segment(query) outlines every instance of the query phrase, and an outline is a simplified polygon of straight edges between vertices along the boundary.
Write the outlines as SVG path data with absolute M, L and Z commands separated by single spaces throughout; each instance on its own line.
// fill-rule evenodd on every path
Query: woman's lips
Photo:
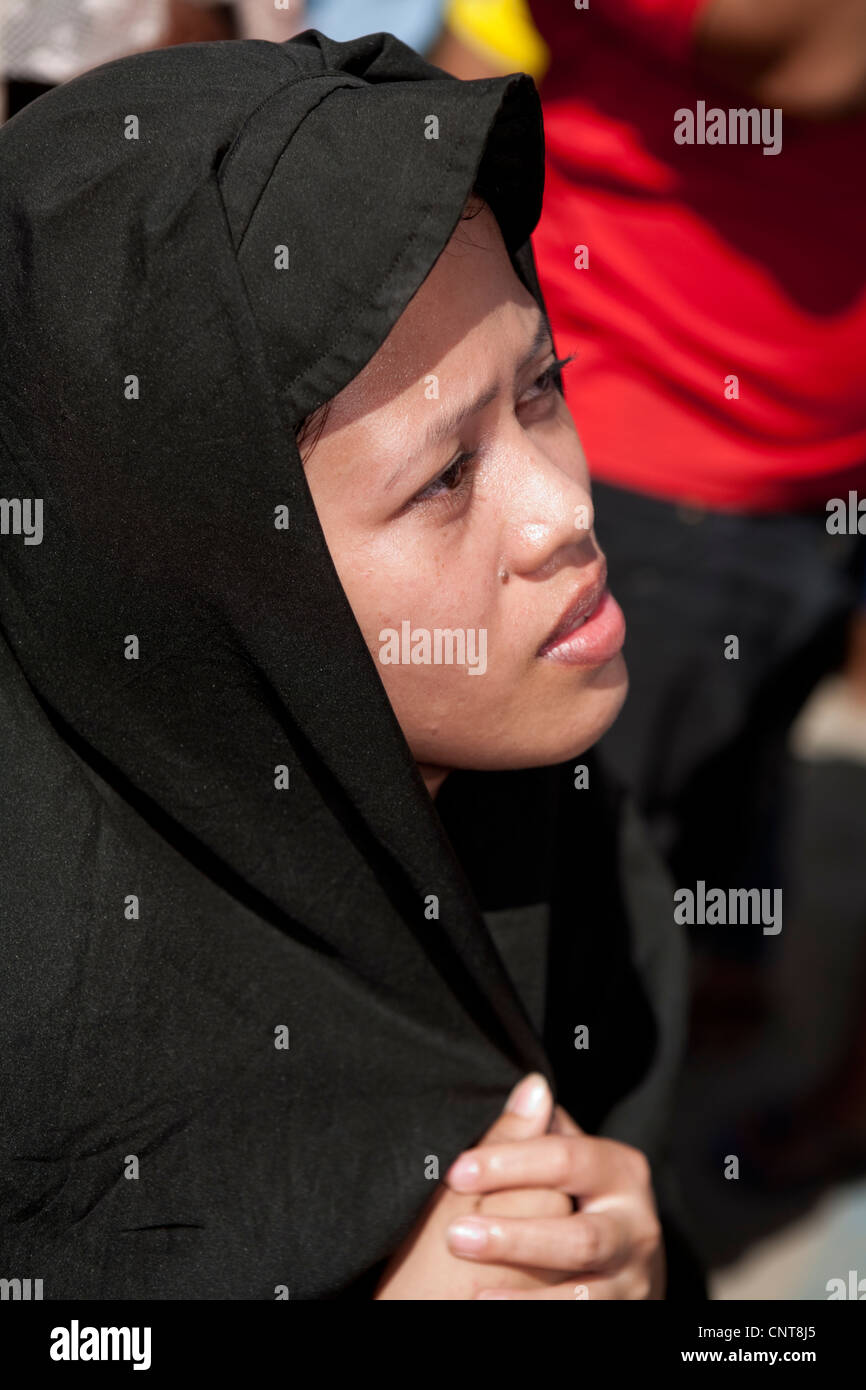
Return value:
M 610 660 L 621 650 L 625 636 L 625 620 L 621 608 L 605 586 L 595 607 L 581 618 L 576 619 L 570 631 L 545 644 L 538 653 L 539 657 L 566 664 L 591 666 L 600 665 Z

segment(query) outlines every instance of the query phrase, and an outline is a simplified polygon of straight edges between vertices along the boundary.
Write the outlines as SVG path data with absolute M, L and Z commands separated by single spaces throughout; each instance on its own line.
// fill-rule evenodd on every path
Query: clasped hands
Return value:
M 528 1299 L 663 1299 L 666 1275 L 663 1239 L 652 1188 L 650 1165 L 642 1152 L 628 1145 L 586 1134 L 553 1099 L 545 1078 L 534 1072 L 517 1084 L 503 1111 L 477 1145 L 458 1156 L 416 1226 L 390 1260 L 374 1297 L 378 1299 Z

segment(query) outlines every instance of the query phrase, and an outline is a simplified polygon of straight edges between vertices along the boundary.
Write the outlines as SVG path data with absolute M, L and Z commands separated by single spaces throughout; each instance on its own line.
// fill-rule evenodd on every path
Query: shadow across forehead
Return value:
M 411 386 L 423 382 L 431 370 L 498 308 L 510 302 L 536 310 L 536 302 L 515 273 L 495 216 L 484 201 L 475 196 L 467 202 L 467 210 L 432 269 L 375 354 L 345 388 L 305 419 L 297 437 L 306 461 L 323 432 L 346 428 L 393 402 Z

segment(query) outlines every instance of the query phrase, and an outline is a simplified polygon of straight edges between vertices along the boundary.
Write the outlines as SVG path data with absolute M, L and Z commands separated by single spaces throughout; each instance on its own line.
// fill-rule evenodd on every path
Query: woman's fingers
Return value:
M 492 1127 L 482 1142 L 460 1155 L 443 1179 L 453 1194 L 477 1194 L 477 1208 L 449 1225 L 445 1237 L 451 1253 L 479 1266 L 479 1283 L 489 1267 L 502 1267 L 502 1288 L 481 1290 L 476 1298 L 522 1297 L 556 1299 L 642 1299 L 664 1297 L 663 1242 L 652 1190 L 651 1165 L 643 1153 L 628 1145 L 584 1133 L 561 1106 L 551 1106 L 549 1131 L 523 1137 Z M 492 1206 L 497 1194 L 537 1189 L 575 1198 L 576 1211 L 566 1214 L 503 1215 L 493 1207 L 486 1216 L 479 1209 L 486 1196 Z M 540 1276 L 535 1289 L 507 1287 L 513 1272 L 535 1270 Z M 569 1280 L 559 1278 L 558 1271 L 570 1274 Z
M 621 1219 L 608 1212 L 589 1214 L 579 1213 L 551 1219 L 526 1217 L 522 1218 L 467 1216 L 452 1222 L 446 1233 L 449 1247 L 455 1255 L 491 1263 L 501 1263 L 564 1271 L 601 1271 L 624 1260 L 629 1253 L 628 1234 Z
M 510 1217 L 555 1218 L 571 1215 L 575 1209 L 573 1199 L 568 1195 L 556 1189 L 535 1187 L 522 1189 L 508 1189 L 501 1191 L 476 1195 L 472 1214 L 497 1217 Z M 454 1200 L 458 1194 L 450 1194 Z
M 491 1143 L 466 1150 L 446 1173 L 444 1181 L 455 1191 L 472 1192 L 535 1186 L 554 1187 L 574 1195 L 589 1196 L 610 1191 L 622 1185 L 621 1162 L 618 1150 L 626 1148 L 614 1142 L 589 1136 L 569 1137 L 557 1134 L 547 1134 L 534 1138 L 527 1138 L 518 1143 Z

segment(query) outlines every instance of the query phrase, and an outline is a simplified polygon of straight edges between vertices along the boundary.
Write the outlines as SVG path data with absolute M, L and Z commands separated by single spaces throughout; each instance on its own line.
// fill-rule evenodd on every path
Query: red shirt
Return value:
M 547 153 L 544 211 L 532 242 L 559 353 L 578 352 L 578 360 L 563 373 L 566 393 L 594 476 L 639 491 L 720 508 L 758 511 L 809 508 L 866 485 L 866 116 L 819 123 L 783 116 L 781 150 L 765 156 L 762 144 L 679 144 L 673 139 L 678 109 L 758 107 L 757 99 L 703 80 L 690 65 L 691 35 L 702 0 L 591 0 L 588 10 L 575 10 L 569 0 L 530 0 L 533 17 L 553 56 L 541 85 Z M 576 247 L 588 249 L 588 269 L 575 269 Z

